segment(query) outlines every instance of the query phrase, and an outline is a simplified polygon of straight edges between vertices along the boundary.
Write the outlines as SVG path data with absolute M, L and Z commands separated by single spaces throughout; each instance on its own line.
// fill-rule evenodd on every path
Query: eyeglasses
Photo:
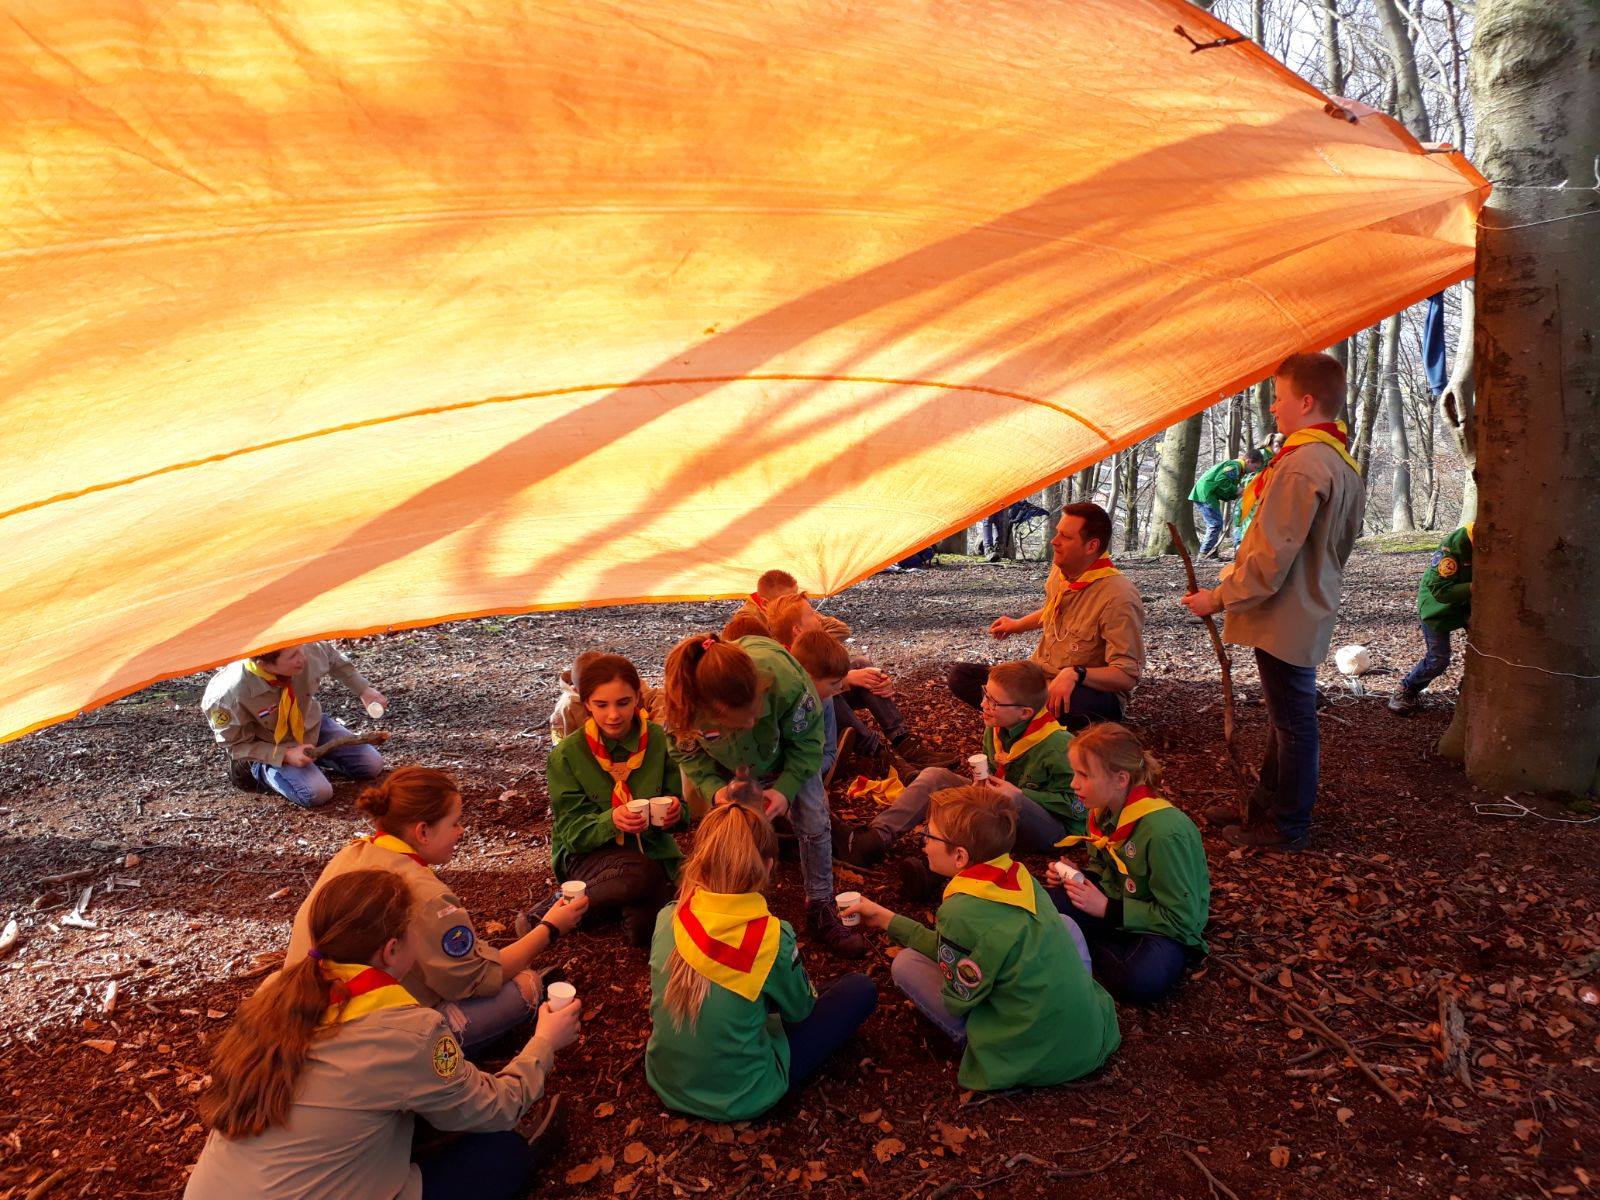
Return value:
M 1014 702 L 1004 702 L 996 700 L 985 688 L 982 693 L 982 701 L 997 709 L 1010 707 L 1031 709 L 1030 705 L 1016 703 Z
M 950 847 L 957 846 L 951 840 L 924 830 L 920 835 L 924 843 L 930 842 L 938 842 Z

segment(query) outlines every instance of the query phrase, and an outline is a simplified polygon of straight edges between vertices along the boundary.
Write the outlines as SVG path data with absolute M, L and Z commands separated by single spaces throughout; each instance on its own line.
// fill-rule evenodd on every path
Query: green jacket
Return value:
M 1205 472 L 1195 484 L 1188 498 L 1192 501 L 1204 503 L 1225 503 L 1238 499 L 1241 493 L 1244 477 L 1244 468 L 1241 460 L 1231 459 L 1216 464 Z
M 946 981 L 941 996 L 950 1014 L 965 1017 L 968 1038 L 957 1076 L 961 1087 L 988 1092 L 1016 1086 L 1044 1086 L 1078 1078 L 1100 1067 L 1121 1042 L 1113 1000 L 1085 969 L 1073 940 L 1047 894 L 1031 876 L 1036 911 L 960 893 L 945 899 L 936 914 L 936 931 L 900 914 L 890 920 L 889 937 L 937 962 Z
M 709 722 L 696 713 L 695 724 L 701 731 L 687 745 L 675 742 L 671 752 L 697 790 L 708 802 L 719 788 L 732 779 L 740 766 L 749 766 L 753 777 L 768 783 L 792 802 L 805 782 L 820 772 L 825 736 L 822 707 L 810 677 L 790 653 L 770 638 L 750 635 L 735 642 L 749 654 L 767 687 L 764 710 L 752 729 L 735 732 L 708 729 Z
M 1448 535 L 1439 546 L 1421 580 L 1418 595 L 1418 610 L 1421 621 L 1439 632 L 1448 632 L 1465 627 L 1469 623 L 1473 558 L 1473 525 L 1469 523 Z
M 782 1023 L 802 1020 L 811 1013 L 817 995 L 801 963 L 793 928 L 781 921 L 778 953 L 759 997 L 752 1002 L 712 981 L 693 1028 L 680 1028 L 664 1007 L 669 961 L 675 947 L 673 927 L 676 901 L 664 907 L 658 917 L 650 954 L 652 1031 L 644 1052 L 647 1081 L 667 1108 L 714 1121 L 734 1121 L 752 1118 L 768 1109 L 786 1094 L 789 1082 L 790 1050 Z
M 1064 729 L 1052 734 L 1006 766 L 1006 780 L 1063 822 L 1069 834 L 1082 834 L 1085 830 L 1086 810 L 1072 788 L 1073 774 L 1067 755 L 1073 736 Z M 1009 748 L 1024 732 L 1028 721 L 999 731 L 1001 747 Z M 995 730 L 985 727 L 982 745 L 993 774 L 995 765 Z
M 1108 919 L 1120 919 L 1121 928 L 1132 933 L 1154 933 L 1176 940 L 1200 956 L 1209 951 L 1202 934 L 1209 915 L 1210 884 L 1208 866 L 1198 829 L 1187 815 L 1175 807 L 1144 816 L 1118 852 L 1129 872 L 1122 876 L 1107 852 L 1090 847 L 1086 871 L 1109 899 Z
M 547 774 L 552 817 L 551 834 L 551 862 L 557 879 L 564 879 L 569 858 L 615 845 L 618 832 L 611 818 L 613 779 L 592 755 L 581 728 L 563 739 L 548 757 Z M 635 797 L 682 796 L 681 775 L 669 752 L 670 737 L 660 725 L 651 722 L 645 759 L 629 777 L 629 787 Z M 627 835 L 623 845 L 640 846 L 648 857 L 661 861 L 672 878 L 683 855 L 670 831 L 653 826 L 639 835 Z M 607 748 L 615 757 L 626 758 L 638 748 L 637 727 L 617 743 L 608 743 Z M 677 829 L 685 828 L 690 814 L 684 806 Z

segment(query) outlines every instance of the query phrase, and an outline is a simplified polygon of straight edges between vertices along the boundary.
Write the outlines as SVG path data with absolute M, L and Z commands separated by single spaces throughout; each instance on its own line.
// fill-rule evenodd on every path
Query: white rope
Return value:
M 1568 191 L 1600 191 L 1600 156 L 1596 156 L 1593 165 L 1595 184 L 1594 188 L 1568 188 L 1569 180 L 1563 180 L 1559 185 L 1515 185 L 1496 182 L 1492 186 L 1497 190 L 1531 190 L 1555 192 Z M 1599 208 L 1523 224 L 1505 226 L 1487 225 L 1483 223 L 1480 215 L 1479 224 L 1484 228 L 1497 231 L 1523 229 L 1593 215 L 1600 212 Z
M 1580 674 L 1552 670 L 1531 664 L 1514 661 L 1482 650 L 1468 639 L 1464 646 L 1483 657 L 1489 658 L 1507 665 L 1521 669 L 1536 671 L 1547 675 L 1584 680 L 1600 680 L 1600 674 Z
M 1522 229 L 1600 214 L 1600 207 L 1578 213 L 1531 222 L 1512 225 L 1488 225 L 1479 220 L 1480 227 L 1496 232 Z
M 1503 817 L 1517 819 L 1529 816 L 1551 823 L 1582 825 L 1600 821 L 1600 815 L 1587 818 L 1569 818 L 1549 816 L 1534 810 L 1508 796 L 1499 802 L 1483 802 L 1473 803 L 1474 810 L 1478 815 Z

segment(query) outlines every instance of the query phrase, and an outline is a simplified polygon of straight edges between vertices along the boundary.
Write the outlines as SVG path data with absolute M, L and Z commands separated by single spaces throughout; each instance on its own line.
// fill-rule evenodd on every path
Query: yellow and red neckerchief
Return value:
M 674 944 L 678 953 L 698 974 L 753 1002 L 761 993 L 778 953 L 780 924 L 770 913 L 765 898 L 758 893 L 724 894 L 697 889 L 676 906 L 673 919 Z
M 351 964 L 318 959 L 318 967 L 325 977 L 333 981 L 330 998 L 332 1002 L 325 1010 L 320 1023 L 324 1025 L 345 1023 L 384 1009 L 417 1005 L 416 999 L 393 977 L 381 969 L 364 964 Z
M 1475 522 L 1469 522 L 1464 527 L 1469 540 L 1469 544 L 1475 544 L 1474 533 L 1474 528 Z
M 1021 734 L 1008 749 L 1003 748 L 996 728 L 986 728 L 984 732 L 984 748 L 993 766 L 995 778 L 1005 780 L 1006 765 L 1021 758 L 1029 751 L 1062 728 L 1048 709 L 1040 709 L 1034 714 Z
M 1013 860 L 1009 854 L 1003 854 L 984 863 L 969 866 L 952 878 L 943 893 L 943 899 L 949 899 L 952 895 L 963 894 L 1021 908 L 1032 914 L 1036 912 L 1036 901 L 1031 876 L 1022 863 Z
M 767 606 L 767 600 L 758 593 L 753 591 L 748 598 L 751 603 L 760 611 L 764 613 Z
M 1360 466 L 1347 451 L 1348 429 L 1344 421 L 1335 421 L 1306 427 L 1288 436 L 1284 444 L 1268 465 L 1247 482 L 1240 498 L 1240 516 L 1242 521 L 1249 521 L 1258 505 L 1275 470 L 1290 453 L 1303 446 L 1315 443 L 1321 443 L 1333 447 L 1349 467 L 1360 475 Z
M 590 752 L 603 770 L 610 774 L 614 782 L 610 800 L 613 809 L 624 805 L 634 797 L 627 781 L 630 776 L 643 762 L 648 748 L 648 716 L 641 710 L 638 716 L 640 730 L 638 748 L 629 757 L 621 762 L 614 762 L 606 749 L 595 721 L 591 718 L 586 720 L 583 729 L 586 744 Z M 619 832 L 615 839 L 617 845 L 624 843 L 624 835 Z
M 415 850 L 411 845 L 400 839 L 386 833 L 377 833 L 357 840 L 411 859 L 419 865 L 432 869 Z
M 1053 598 L 1047 602 L 1044 614 L 1044 622 L 1047 627 L 1055 626 L 1069 594 L 1082 591 L 1098 580 L 1121 574 L 1108 556 L 1101 556 L 1074 580 L 1064 582 Z M 1052 572 L 1058 576 L 1062 575 L 1059 568 L 1052 566 Z
M 304 716 L 291 678 L 279 676 L 261 667 L 252 659 L 247 659 L 244 664 L 247 671 L 260 678 L 271 687 L 282 692 L 279 705 L 274 740 L 275 744 L 283 742 L 287 733 L 292 732 L 298 745 L 306 741 Z
M 1101 831 L 1097 813 L 1091 809 L 1088 815 L 1087 834 L 1070 836 L 1057 843 L 1058 847 L 1067 847 L 1082 842 L 1109 855 L 1121 874 L 1128 875 L 1128 870 L 1117 850 L 1132 834 L 1137 823 L 1144 817 L 1154 812 L 1173 807 L 1170 803 L 1154 795 L 1148 787 L 1140 785 L 1130 790 L 1118 818 L 1118 823 L 1114 831 L 1108 835 Z
M 865 775 L 857 775 L 847 788 L 847 798 L 852 799 L 871 797 L 878 806 L 886 806 L 892 804 L 905 789 L 905 784 L 900 779 L 896 768 L 891 767 L 887 775 L 879 779 L 872 779 Z

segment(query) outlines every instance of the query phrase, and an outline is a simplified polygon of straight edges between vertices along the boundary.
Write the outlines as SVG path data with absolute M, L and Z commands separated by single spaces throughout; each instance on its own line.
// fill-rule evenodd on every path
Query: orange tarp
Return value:
M 492 612 L 736 594 L 775 564 L 827 593 L 1266 374 L 1289 351 L 1320 347 L 1470 273 L 1474 222 L 1487 185 L 1459 155 L 1426 153 L 1386 117 L 1330 117 L 1323 97 L 1249 44 L 1191 50 L 1232 30 L 1174 0 L 933 0 L 851 4 L 828 0 L 558 0 L 537 4 L 372 0 L 12 0 L 0 29 L 0 372 L 0 647 L 0 736 L 15 736 L 155 681 L 284 643 Z

